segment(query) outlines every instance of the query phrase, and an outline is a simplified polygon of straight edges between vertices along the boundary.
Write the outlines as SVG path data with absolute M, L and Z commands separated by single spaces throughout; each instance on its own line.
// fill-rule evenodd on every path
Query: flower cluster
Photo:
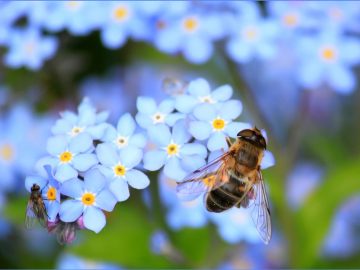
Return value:
M 351 68 L 360 63 L 359 21 L 360 11 L 355 2 L 274 2 L 265 3 L 266 16 L 263 15 L 257 2 L 216 2 L 162 2 L 150 3 L 146 1 L 98 2 L 67 1 L 55 2 L 38 1 L 32 2 L 3 2 L 0 13 L 5 15 L 0 20 L 2 27 L 0 31 L 0 45 L 8 48 L 4 58 L 5 65 L 16 68 L 23 66 L 35 70 L 40 68 L 44 61 L 54 56 L 59 45 L 55 33 L 65 30 L 75 36 L 87 35 L 94 31 L 99 31 L 102 43 L 109 49 L 121 48 L 129 39 L 150 43 L 163 53 L 174 55 L 181 53 L 191 63 L 200 64 L 210 60 L 218 44 L 224 44 L 223 49 L 229 58 L 237 63 L 246 64 L 254 60 L 267 61 L 282 58 L 293 59 L 296 64 L 290 67 L 296 75 L 296 81 L 300 87 L 313 89 L 325 84 L 342 93 L 349 93 L 355 88 L 356 80 Z M 25 17 L 28 24 L 19 28 L 19 21 Z M 293 48 L 289 55 L 285 54 L 283 48 Z
M 128 112 L 122 115 L 115 126 L 106 122 L 108 112 L 97 112 L 86 97 L 79 106 L 77 113 L 66 111 L 61 113 L 61 117 L 51 129 L 53 136 L 47 140 L 47 149 L 48 155 L 40 159 L 36 165 L 38 175 L 26 177 L 25 187 L 30 193 L 34 183 L 40 187 L 46 209 L 48 231 L 58 233 L 59 242 L 70 242 L 74 240 L 76 230 L 86 228 L 97 233 L 101 231 L 107 222 L 104 212 L 112 212 L 116 203 L 127 200 L 130 195 L 129 186 L 136 189 L 144 189 L 150 184 L 149 177 L 141 170 L 160 171 L 160 194 L 169 210 L 167 220 L 173 228 L 178 229 L 184 226 L 204 226 L 210 217 L 219 227 L 222 235 L 222 226 L 229 226 L 219 220 L 226 220 L 226 217 L 218 219 L 206 214 L 201 199 L 192 202 L 180 203 L 175 196 L 175 181 L 181 181 L 187 175 L 205 164 L 214 157 L 228 148 L 226 137 L 235 138 L 240 130 L 251 127 L 248 123 L 234 121 L 242 113 L 242 103 L 231 98 L 233 89 L 228 85 L 221 86 L 212 91 L 208 82 L 201 77 L 181 85 L 181 91 L 170 91 L 171 95 L 159 103 L 152 98 L 141 96 L 137 99 L 137 113 L 134 119 Z M 264 160 L 264 168 L 275 164 L 272 155 L 267 151 Z M 245 216 L 235 224 L 248 227 Z M 244 234 L 234 238 L 225 234 L 224 239 L 242 239 Z M 234 220 L 234 215 L 230 213 L 229 218 Z M 189 206 L 193 211 L 189 211 L 185 212 Z

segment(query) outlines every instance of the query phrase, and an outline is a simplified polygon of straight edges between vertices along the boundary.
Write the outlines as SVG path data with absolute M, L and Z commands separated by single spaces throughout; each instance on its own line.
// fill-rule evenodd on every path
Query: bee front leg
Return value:
M 230 139 L 230 137 L 226 137 L 226 141 L 229 148 L 231 147 L 232 143 Z

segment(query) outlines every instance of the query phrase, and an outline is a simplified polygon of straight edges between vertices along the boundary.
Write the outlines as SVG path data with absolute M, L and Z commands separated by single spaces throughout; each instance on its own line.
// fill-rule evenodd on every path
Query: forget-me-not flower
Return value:
M 193 114 L 196 119 L 189 123 L 189 131 L 197 140 L 207 140 L 207 146 L 210 151 L 213 151 L 223 149 L 227 149 L 226 136 L 235 138 L 240 130 L 251 127 L 248 124 L 240 122 L 233 122 L 233 120 L 239 116 L 242 110 L 242 105 L 240 101 L 234 100 L 230 100 L 219 104 L 200 104 L 194 109 Z
M 4 63 L 9 66 L 15 68 L 19 68 L 23 66 L 33 70 L 38 70 L 42 66 L 44 61 L 50 59 L 55 53 L 57 49 L 58 44 L 56 38 L 52 36 L 43 36 L 38 28 L 29 28 L 27 29 L 14 29 L 9 33 L 8 38 L 9 39 L 6 43 L 8 50 L 4 57 Z
M 128 146 L 132 146 L 137 147 L 141 149 L 145 147 L 146 143 L 146 139 L 144 135 L 140 133 L 135 133 L 136 127 L 136 123 L 132 116 L 128 113 L 121 116 L 117 123 L 117 127 L 116 129 L 112 126 L 109 127 L 104 138 L 104 142 L 111 142 L 116 145 L 118 149 L 121 149 Z
M 191 137 L 186 128 L 184 120 L 179 120 L 174 126 L 171 133 L 169 128 L 165 125 L 159 125 L 150 129 L 149 130 L 149 139 L 157 145 L 157 149 L 148 151 L 144 156 L 144 168 L 153 171 L 158 170 L 164 165 L 164 172 L 167 176 L 177 180 L 181 180 L 190 172 L 205 164 L 204 158 L 207 156 L 207 150 L 203 145 L 198 143 L 188 143 Z
M 166 99 L 162 101 L 158 106 L 153 98 L 145 97 L 138 97 L 137 102 L 137 106 L 138 112 L 136 115 L 136 120 L 140 127 L 147 129 L 155 125 L 164 123 L 170 126 L 174 125 L 176 121 L 184 117 L 183 114 L 177 113 L 173 113 L 175 107 L 174 100 L 170 99 Z
M 197 104 L 205 103 L 209 103 L 211 104 L 225 101 L 231 98 L 233 92 L 231 87 L 228 85 L 224 85 L 217 88 L 213 91 L 211 91 L 209 83 L 203 78 L 197 78 L 199 79 L 192 80 L 187 87 L 187 94 L 178 95 L 175 99 L 175 107 L 179 112 L 186 113 L 190 113 Z
M 101 164 L 99 168 L 110 181 L 109 188 L 118 201 L 125 201 L 130 195 L 128 185 L 137 189 L 144 189 L 149 185 L 150 181 L 147 175 L 134 168 L 140 163 L 143 156 L 142 150 L 137 147 L 129 146 L 119 151 L 115 145 L 111 143 L 102 143 L 97 146 L 96 150 L 97 156 Z
M 63 135 L 60 135 L 49 138 L 47 144 L 47 150 L 51 157 L 45 157 L 46 162 L 51 165 L 54 171 L 55 175 L 55 179 L 62 183 L 72 178 L 77 177 L 79 172 L 85 172 L 93 166 L 98 163 L 96 155 L 90 152 L 93 148 L 93 141 L 91 137 L 88 133 L 82 133 L 71 139 Z
M 107 180 L 98 169 L 92 169 L 85 173 L 84 178 L 84 182 L 76 178 L 63 183 L 61 187 L 61 194 L 65 195 L 72 198 L 61 203 L 59 215 L 61 220 L 67 222 L 74 222 L 83 215 L 84 226 L 89 229 L 97 233 L 100 232 L 106 223 L 105 215 L 102 210 L 108 211 L 108 212 L 112 211 L 116 203 L 116 200 L 112 193 L 107 189 Z
M 104 111 L 97 113 L 95 108 L 92 104 L 88 98 L 84 98 L 80 105 L 78 107 L 78 114 L 74 113 L 70 111 L 65 111 L 60 113 L 61 119 L 57 120 L 55 124 L 51 129 L 54 135 L 65 135 L 70 137 L 74 137 L 81 133 L 86 132 L 90 134 L 94 140 L 97 139 L 101 139 L 109 125 L 105 122 L 108 116 L 108 112 Z

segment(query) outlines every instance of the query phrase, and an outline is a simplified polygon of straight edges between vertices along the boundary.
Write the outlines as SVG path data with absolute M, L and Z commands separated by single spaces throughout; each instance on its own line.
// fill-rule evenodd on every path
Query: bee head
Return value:
M 37 191 L 41 190 L 40 189 L 40 186 L 34 183 L 31 188 L 31 190 L 32 192 Z
M 249 142 L 259 147 L 266 149 L 267 146 L 266 141 L 260 130 L 255 127 L 256 128 L 250 129 L 245 129 L 240 131 L 237 135 L 238 138 Z

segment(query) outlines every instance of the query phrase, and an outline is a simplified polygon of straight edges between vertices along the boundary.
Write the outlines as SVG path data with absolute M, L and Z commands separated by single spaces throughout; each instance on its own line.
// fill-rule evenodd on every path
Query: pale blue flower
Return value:
M 78 176 L 79 172 L 84 172 L 88 170 L 93 166 L 98 163 L 98 161 L 95 154 L 91 153 L 94 148 L 93 143 L 91 136 L 87 133 L 80 133 L 75 137 L 71 139 L 63 135 L 60 135 L 49 138 L 47 144 L 47 150 L 51 157 L 45 157 L 43 162 L 51 165 L 54 171 L 54 176 L 58 181 L 62 183 L 70 179 L 74 178 Z
M 184 115 L 179 113 L 173 113 L 175 107 L 174 100 L 170 99 L 165 99 L 158 106 L 153 98 L 145 97 L 138 97 L 137 102 L 137 106 L 138 112 L 136 115 L 136 120 L 140 127 L 147 129 L 155 125 L 164 123 L 170 126 L 174 125 L 176 121 L 184 117 Z
M 182 94 L 175 97 L 175 108 L 180 112 L 185 113 L 189 113 L 193 110 L 196 105 L 203 103 L 210 103 L 210 104 L 227 101 L 231 98 L 233 92 L 232 88 L 228 85 L 224 85 L 217 88 L 213 91 L 211 91 L 209 83 L 203 78 L 197 78 L 199 79 L 192 80 L 189 84 L 186 90 L 186 94 Z
M 207 139 L 207 146 L 210 151 L 213 151 L 223 149 L 227 149 L 226 136 L 236 138 L 238 132 L 243 129 L 250 128 L 250 125 L 242 122 L 233 122 L 233 120 L 239 116 L 242 110 L 242 105 L 240 101 L 234 100 L 230 100 L 219 104 L 201 104 L 195 107 L 192 114 L 195 116 L 195 120 L 190 121 L 189 126 L 189 131 L 194 138 L 202 141 Z
M 83 216 L 84 227 L 97 233 L 100 232 L 106 223 L 106 217 L 102 210 L 111 212 L 116 204 L 116 200 L 111 192 L 107 189 L 107 180 L 98 169 L 93 169 L 85 173 L 84 178 L 84 182 L 76 178 L 70 180 L 62 184 L 61 189 L 61 193 L 73 199 L 66 200 L 61 203 L 59 215 L 61 220 L 65 222 L 75 222 L 82 214 Z
M 186 128 L 185 123 L 182 119 L 174 125 L 172 132 L 170 130 L 166 125 L 158 125 L 149 129 L 149 139 L 157 145 L 157 149 L 148 151 L 144 156 L 144 168 L 153 171 L 158 170 L 164 165 L 164 172 L 167 176 L 177 180 L 181 180 L 190 172 L 205 164 L 204 158 L 206 157 L 207 151 L 205 147 L 198 143 L 188 143 L 191 137 Z
M 140 133 L 135 133 L 136 127 L 136 123 L 132 116 L 128 112 L 127 114 L 122 115 L 118 121 L 116 130 L 113 126 L 109 127 L 104 138 L 103 142 L 109 142 L 114 143 L 118 149 L 126 148 L 124 147 L 130 146 L 137 147 L 141 149 L 145 147 L 146 143 L 146 139 L 144 135 Z
M 39 29 L 35 28 L 30 28 L 26 29 L 13 29 L 8 36 L 9 40 L 5 43 L 8 47 L 8 51 L 4 56 L 4 63 L 9 66 L 13 68 L 19 68 L 23 66 L 33 70 L 37 70 L 41 68 L 44 61 L 49 59 L 55 54 L 58 45 L 57 41 L 55 37 L 45 36 L 41 34 Z
M 121 270 L 122 268 L 114 264 L 103 262 L 85 259 L 68 253 L 65 253 L 60 256 L 57 262 L 57 266 L 56 269 L 87 269 L 92 270 L 90 269 L 109 270 Z
M 109 188 L 118 201 L 124 201 L 130 197 L 128 185 L 137 189 L 144 189 L 149 185 L 150 181 L 147 175 L 135 168 L 141 161 L 143 154 L 139 147 L 129 146 L 119 151 L 115 145 L 111 143 L 102 143 L 97 146 L 96 150 L 97 156 L 101 164 L 99 168 L 110 181 Z
M 100 140 L 109 126 L 105 121 L 108 116 L 108 112 L 104 111 L 97 113 L 96 109 L 88 98 L 84 98 L 80 105 L 78 107 L 78 114 L 74 113 L 70 111 L 65 111 L 60 113 L 61 119 L 57 120 L 55 124 L 51 129 L 53 134 L 58 135 L 65 135 L 69 137 L 74 137 L 81 133 L 85 132 L 91 135 L 94 140 Z

